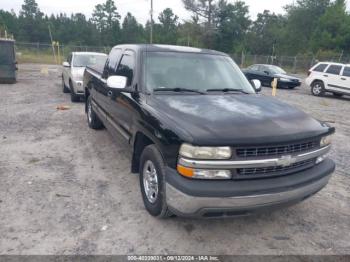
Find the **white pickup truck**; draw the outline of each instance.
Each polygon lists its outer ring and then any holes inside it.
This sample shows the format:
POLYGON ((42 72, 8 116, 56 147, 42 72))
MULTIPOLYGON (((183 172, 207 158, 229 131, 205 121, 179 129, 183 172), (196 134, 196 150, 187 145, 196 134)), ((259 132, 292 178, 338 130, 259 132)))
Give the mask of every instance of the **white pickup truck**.
POLYGON ((93 67, 103 67, 107 59, 107 55, 103 53, 85 52, 73 52, 68 55, 67 61, 63 62, 62 83, 62 89, 65 94, 70 92, 71 96, 71 101, 76 102, 80 101, 80 97, 84 97, 83 77, 86 66, 93 67))

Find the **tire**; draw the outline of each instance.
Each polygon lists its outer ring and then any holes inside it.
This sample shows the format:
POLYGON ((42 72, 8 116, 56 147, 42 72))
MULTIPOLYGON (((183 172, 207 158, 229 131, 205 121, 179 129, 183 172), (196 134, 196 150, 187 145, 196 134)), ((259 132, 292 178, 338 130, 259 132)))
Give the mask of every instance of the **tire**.
POLYGON ((163 219, 172 216, 172 214, 169 210, 166 203, 165 182, 164 178, 165 172, 165 168, 163 159, 160 153, 157 148, 153 145, 148 145, 143 151, 141 155, 140 162, 140 177, 139 175, 141 192, 144 204, 145 207, 149 214, 155 217, 163 219), (145 192, 148 191, 148 194, 145 192))
POLYGON ((87 102, 87 121, 90 128, 93 129, 98 130, 103 128, 104 126, 102 122, 94 111, 92 105, 91 97, 90 95, 87 99, 86 104, 87 102))
POLYGON ((311 87, 311 91, 314 96, 323 96, 325 93, 324 83, 320 81, 316 81, 312 83, 311 87))
POLYGON ((71 101, 71 102, 75 103, 76 102, 80 102, 80 97, 77 95, 76 95, 72 86, 72 84, 73 83, 69 82, 70 87, 71 101))
POLYGON ((63 93, 69 93, 70 92, 69 88, 65 85, 64 80, 63 74, 62 76, 62 89, 63 93))
POLYGON ((337 93, 333 93, 334 96, 339 98, 343 97, 343 94, 337 93))

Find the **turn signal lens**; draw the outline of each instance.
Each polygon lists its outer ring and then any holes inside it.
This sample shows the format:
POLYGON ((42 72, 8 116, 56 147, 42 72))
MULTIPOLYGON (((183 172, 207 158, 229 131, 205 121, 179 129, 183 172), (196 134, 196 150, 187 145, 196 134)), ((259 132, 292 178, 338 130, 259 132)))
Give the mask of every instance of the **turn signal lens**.
POLYGON ((193 178, 194 174, 194 169, 185 167, 181 165, 177 165, 177 170, 182 176, 186 177, 193 178))
POLYGON ((188 178, 201 179, 207 179, 218 180, 231 179, 232 175, 230 171, 228 170, 212 170, 196 169, 185 167, 181 165, 177 165, 177 171, 183 176, 188 178))

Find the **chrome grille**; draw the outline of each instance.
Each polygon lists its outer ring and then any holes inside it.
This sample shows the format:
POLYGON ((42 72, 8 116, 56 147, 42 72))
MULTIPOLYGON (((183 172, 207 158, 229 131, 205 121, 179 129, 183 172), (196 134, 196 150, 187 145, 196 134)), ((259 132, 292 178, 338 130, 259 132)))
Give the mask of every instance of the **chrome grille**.
POLYGON ((319 146, 319 142, 317 141, 310 141, 308 142, 307 142, 277 146, 262 147, 258 147, 240 148, 236 149, 236 153, 238 157, 256 157, 275 156, 287 154, 299 153, 304 151, 308 151, 313 149, 319 146))
POLYGON ((312 160, 308 160, 292 164, 292 165, 286 167, 282 166, 278 166, 259 168, 245 168, 237 169, 237 174, 243 178, 250 178, 248 177, 256 178, 260 176, 263 177, 270 176, 285 175, 305 169, 309 168, 313 166, 314 166, 316 159, 310 159, 312 160))

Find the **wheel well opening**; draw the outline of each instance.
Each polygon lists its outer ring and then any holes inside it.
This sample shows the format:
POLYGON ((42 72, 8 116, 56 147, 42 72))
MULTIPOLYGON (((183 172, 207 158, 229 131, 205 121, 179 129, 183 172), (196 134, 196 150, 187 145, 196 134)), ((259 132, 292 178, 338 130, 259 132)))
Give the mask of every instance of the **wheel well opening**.
POLYGON ((145 147, 146 147, 149 145, 154 144, 154 142, 141 132, 138 132, 136 135, 134 146, 134 148, 132 160, 131 172, 134 173, 139 173, 139 166, 141 155, 145 147))
POLYGON ((318 82, 323 84, 323 81, 318 79, 315 79, 312 83, 312 85, 318 82))

